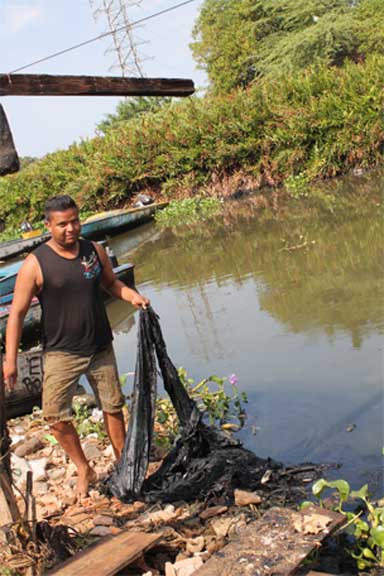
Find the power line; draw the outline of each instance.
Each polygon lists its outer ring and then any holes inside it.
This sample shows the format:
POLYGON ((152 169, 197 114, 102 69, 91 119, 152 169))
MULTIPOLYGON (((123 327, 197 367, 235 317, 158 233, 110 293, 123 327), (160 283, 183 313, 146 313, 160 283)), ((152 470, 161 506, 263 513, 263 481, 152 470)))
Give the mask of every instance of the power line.
POLYGON ((103 33, 90 39, 57 52, 35 61, 11 71, 7 74, 14 74, 40 63, 64 54, 92 43, 103 38, 121 31, 127 28, 131 28, 146 21, 189 4, 196 0, 185 0, 185 1, 148 16, 142 18, 134 22, 127 26, 123 26, 111 31, 103 33))

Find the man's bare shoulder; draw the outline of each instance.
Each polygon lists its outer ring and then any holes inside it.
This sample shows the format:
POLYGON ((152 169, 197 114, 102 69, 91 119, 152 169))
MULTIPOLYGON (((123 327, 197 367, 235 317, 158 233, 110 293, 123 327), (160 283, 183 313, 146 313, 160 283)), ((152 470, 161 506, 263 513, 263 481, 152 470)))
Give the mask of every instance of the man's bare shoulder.
POLYGON ((98 242, 94 241, 92 241, 92 243, 98 255, 102 262, 105 262, 107 259, 107 255, 105 250, 103 246, 101 246, 98 242))
POLYGON ((40 273, 40 266, 38 261, 35 255, 31 252, 25 259, 23 263, 18 272, 18 277, 21 277, 25 279, 30 278, 35 280, 39 277, 40 273))

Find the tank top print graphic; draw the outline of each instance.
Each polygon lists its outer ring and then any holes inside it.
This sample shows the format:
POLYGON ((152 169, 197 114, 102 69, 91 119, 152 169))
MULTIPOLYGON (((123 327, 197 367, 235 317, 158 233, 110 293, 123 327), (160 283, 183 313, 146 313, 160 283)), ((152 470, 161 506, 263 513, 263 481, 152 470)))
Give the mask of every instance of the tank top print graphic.
POLYGON ((69 351, 76 354, 88 356, 108 346, 112 340, 112 333, 106 313, 100 283, 102 271, 102 266, 96 250, 91 242, 86 240, 79 240, 79 255, 72 259, 65 258, 56 253, 50 246, 44 244, 37 248, 33 253, 37 259, 41 268, 43 279, 43 287, 38 296, 42 310, 41 328, 42 334, 42 343, 45 350, 69 351))
POLYGON ((83 255, 81 262, 84 268, 84 276, 88 281, 97 277, 101 274, 102 270, 97 253, 95 251, 88 257, 83 255))

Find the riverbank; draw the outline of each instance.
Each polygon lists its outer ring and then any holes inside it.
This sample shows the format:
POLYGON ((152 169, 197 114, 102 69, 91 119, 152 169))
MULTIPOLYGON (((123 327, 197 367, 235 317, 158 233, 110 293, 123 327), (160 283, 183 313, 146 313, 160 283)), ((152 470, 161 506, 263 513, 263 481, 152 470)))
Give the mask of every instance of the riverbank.
MULTIPOLYGON (((39 574, 58 567, 63 561, 97 543, 107 536, 114 537, 129 533, 133 536, 137 533, 152 535, 157 544, 149 553, 132 562, 130 573, 156 576, 174 574, 191 574, 225 546, 236 539, 244 528, 261 519, 267 511, 276 506, 283 507, 296 520, 298 503, 306 496, 308 484, 317 476, 317 466, 308 466, 282 469, 278 484, 273 469, 267 470, 257 492, 235 490, 233 501, 221 502, 219 495, 216 502, 202 498, 198 501, 149 504, 138 500, 125 504, 103 493, 102 484, 97 484, 90 489, 89 497, 77 502, 75 497, 76 471, 52 437, 38 409, 31 415, 8 421, 12 446, 11 460, 19 509, 23 515, 26 506, 30 510, 32 492, 35 499, 34 514, 26 513, 30 528, 20 526, 13 534, 11 555, 3 548, 0 552, 3 567, 11 570, 14 575, 24 574, 33 565, 39 574), (33 489, 26 495, 25 469, 33 470, 33 489), (27 546, 29 529, 32 535, 27 546)), ((113 466, 113 454, 101 427, 99 410, 95 410, 92 396, 78 396, 75 403, 75 421, 82 426, 82 442, 84 451, 97 472, 99 480, 108 477, 113 466), (90 409, 87 418, 78 419, 79 412, 86 406, 90 409)), ((325 548, 328 565, 337 571, 351 563, 338 550, 331 555, 329 549, 325 548)), ((164 451, 154 447, 148 473, 152 474, 160 465, 164 451)), ((296 554, 304 536, 297 527, 291 535, 297 543, 296 554)), ((323 565, 317 561, 305 564, 304 575, 311 567, 323 565)), ((289 528, 282 529, 286 539, 289 528)))
POLYGON ((314 67, 301 74, 268 80, 262 80, 247 89, 223 96, 196 98, 170 104, 153 113, 144 114, 108 131, 106 135, 71 146, 68 150, 53 153, 29 165, 18 174, 3 178, 0 183, 0 215, 6 222, 8 228, 17 227, 24 218, 40 223, 45 199, 54 194, 67 193, 75 197, 84 211, 95 211, 128 204, 140 192, 148 192, 157 199, 171 199, 202 195, 226 196, 242 190, 274 188, 284 183, 289 194, 295 196, 310 182, 335 176, 355 170, 365 170, 384 163, 384 132, 383 128, 384 100, 384 56, 371 56, 362 64, 347 63, 343 68, 314 67))

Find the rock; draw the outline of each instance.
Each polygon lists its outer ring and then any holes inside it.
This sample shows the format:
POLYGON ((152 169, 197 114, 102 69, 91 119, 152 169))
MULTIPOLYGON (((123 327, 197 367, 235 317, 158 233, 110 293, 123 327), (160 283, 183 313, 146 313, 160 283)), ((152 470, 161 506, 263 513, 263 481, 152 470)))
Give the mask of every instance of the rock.
POLYGON ((147 526, 153 524, 155 525, 163 523, 167 523, 174 520, 180 516, 180 511, 175 509, 173 505, 167 505, 164 509, 149 514, 144 516, 143 518, 139 518, 140 523, 144 526, 147 526))
POLYGON ((40 439, 36 436, 32 436, 32 437, 25 441, 16 448, 14 452, 18 457, 23 458, 27 455, 32 454, 37 451, 44 447, 44 446, 40 439))
POLYGON ((226 506, 214 506, 202 511, 199 515, 199 517, 203 520, 225 513, 228 509, 228 507, 226 506))
POLYGON ((228 536, 231 537, 237 534, 241 528, 242 528, 247 525, 246 519, 244 514, 242 514, 235 518, 234 518, 233 522, 230 527, 228 532, 228 536))
POLYGON ((40 481, 38 482, 34 482, 33 485, 33 493, 36 495, 46 494, 48 492, 49 488, 48 484, 46 482, 42 482, 40 481))
POLYGON ((73 506, 75 503, 77 499, 77 498, 75 494, 66 494, 62 499, 63 503, 65 507, 73 506))
POLYGON ((109 459, 114 457, 114 453, 113 448, 111 444, 110 443, 104 451, 103 449, 103 456, 109 459))
POLYGON ((14 480, 16 484, 19 488, 24 486, 26 481, 26 475, 28 471, 32 471, 33 475, 33 481, 36 482, 46 479, 46 471, 47 459, 43 458, 38 460, 30 460, 28 461, 24 459, 19 457, 15 454, 11 454, 11 467, 13 474, 14 480))
POLYGON ((43 480, 45 480, 47 475, 46 472, 46 467, 48 462, 48 458, 40 458, 42 459, 31 460, 27 461, 33 474, 33 480, 37 482, 43 480))
POLYGON ((234 489, 234 494, 235 506, 246 506, 252 504, 259 504, 262 502, 262 498, 255 492, 250 492, 238 489, 234 489))
POLYGON ((67 478, 71 478, 75 476, 77 476, 77 468, 74 463, 70 462, 66 467, 66 476, 67 478))
POLYGON ((198 553, 202 551, 205 545, 205 541, 203 536, 198 536, 198 537, 188 540, 186 544, 186 550, 192 555, 198 553))
POLYGON ((12 445, 12 449, 16 449, 17 447, 21 445, 22 441, 23 443, 25 438, 23 435, 18 435, 14 434, 10 436, 11 443, 12 445))
POLYGON ((111 527, 105 526, 96 526, 90 531, 90 535, 93 536, 97 536, 101 537, 111 535, 111 527))
POLYGON ((85 456, 88 461, 92 460, 96 460, 100 458, 102 454, 97 445, 97 443, 92 440, 86 440, 83 444, 83 449, 85 456))
POLYGON ((40 507, 44 507, 44 510, 42 512, 44 516, 47 516, 55 513, 61 510, 63 505, 62 501, 58 497, 53 494, 49 494, 40 495, 39 500, 40 507))
POLYGON ((58 480, 62 478, 66 475, 66 469, 62 467, 60 468, 54 468, 47 471, 47 475, 50 480, 54 481, 58 480))
POLYGON ((207 543, 206 548, 207 546, 207 551, 212 555, 221 549, 225 544, 225 539, 223 538, 213 538, 207 543))
POLYGON ((97 526, 109 526, 113 525, 114 521, 113 517, 105 515, 97 515, 93 520, 94 525, 97 526))
POLYGON ((26 430, 23 426, 17 425, 12 429, 12 433, 16 435, 25 436, 26 432, 26 430))
POLYGON ((233 518, 219 518, 211 521, 211 525, 215 533, 218 537, 225 537, 228 533, 230 527, 233 522, 233 518))
POLYGON ((165 576, 190 576, 203 565, 203 560, 199 557, 194 557, 182 560, 173 564, 167 562, 165 565, 165 576))

